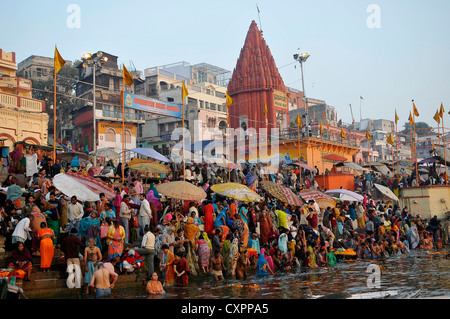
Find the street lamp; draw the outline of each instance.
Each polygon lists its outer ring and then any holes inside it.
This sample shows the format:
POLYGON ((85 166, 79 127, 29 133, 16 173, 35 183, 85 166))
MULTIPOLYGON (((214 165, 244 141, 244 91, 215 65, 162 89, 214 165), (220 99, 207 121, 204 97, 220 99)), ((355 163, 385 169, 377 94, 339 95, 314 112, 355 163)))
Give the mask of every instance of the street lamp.
POLYGON ((302 88, 303 91, 305 107, 307 112, 306 113, 306 123, 308 129, 309 123, 308 119, 307 100, 305 90, 304 82, 303 69, 303 62, 306 62, 310 55, 307 53, 302 53, 300 54, 295 54, 293 55, 294 59, 295 60, 299 62, 301 67, 302 88))
MULTIPOLYGON (((103 52, 99 51, 94 56, 89 53, 84 53, 82 59, 83 63, 83 67, 89 66, 93 67, 93 151, 95 152, 97 149, 97 139, 96 134, 97 136, 96 123, 96 66, 101 67, 104 62, 108 61, 108 57, 103 56, 103 52)), ((97 164, 96 157, 94 157, 94 167, 97 164)))

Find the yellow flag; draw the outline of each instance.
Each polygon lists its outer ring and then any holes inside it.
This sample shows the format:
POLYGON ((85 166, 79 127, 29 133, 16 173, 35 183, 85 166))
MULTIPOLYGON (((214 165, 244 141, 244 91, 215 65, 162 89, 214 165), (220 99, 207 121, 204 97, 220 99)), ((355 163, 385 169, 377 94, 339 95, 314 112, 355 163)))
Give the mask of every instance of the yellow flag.
POLYGON ((440 121, 441 117, 439 111, 436 111, 436 112, 433 118, 434 118, 435 121, 439 124, 440 124, 440 121))
POLYGON ((123 74, 124 84, 128 86, 131 86, 133 83, 133 78, 131 74, 127 69, 123 63, 123 74))
POLYGON ((412 125, 414 124, 414 122, 411 112, 410 112, 408 120, 409 120, 411 126, 412 125))
POLYGON ((296 120, 297 121, 295 121, 299 128, 302 128, 302 122, 300 117, 298 113, 296 120))
POLYGON ((347 139, 344 131, 342 127, 341 128, 341 138, 346 139, 347 139))
POLYGON ((414 101, 413 104, 413 112, 415 116, 419 116, 419 113, 416 107, 414 101))
POLYGON ((434 142, 433 140, 432 143, 432 149, 436 149, 434 142))
POLYGON ((320 126, 320 133, 322 136, 323 130, 323 125, 321 121, 320 126))
POLYGON ((366 137, 368 140, 372 140, 371 136, 368 129, 366 131, 366 137))
POLYGON ((441 105, 439 113, 441 118, 442 118, 444 114, 444 110, 442 102, 441 105))
POLYGON ((398 118, 397 114, 395 110, 395 123, 396 125, 399 119, 399 116, 398 118))
POLYGON ((187 88, 186 87, 184 83, 184 80, 182 83, 182 100, 184 100, 188 94, 187 88))
POLYGON ((58 51, 56 45, 55 46, 54 63, 55 70, 55 74, 57 74, 66 62, 61 56, 58 51))
POLYGON ((231 106, 233 102, 233 98, 227 93, 229 92, 226 92, 226 103, 227 109, 231 106))
POLYGON ((394 141, 392 134, 389 134, 388 138, 387 139, 387 143, 391 144, 389 145, 394 145, 395 142, 394 141))
POLYGON ((267 117, 268 112, 267 108, 267 105, 265 102, 265 105, 263 113, 264 117, 268 118, 267 117))

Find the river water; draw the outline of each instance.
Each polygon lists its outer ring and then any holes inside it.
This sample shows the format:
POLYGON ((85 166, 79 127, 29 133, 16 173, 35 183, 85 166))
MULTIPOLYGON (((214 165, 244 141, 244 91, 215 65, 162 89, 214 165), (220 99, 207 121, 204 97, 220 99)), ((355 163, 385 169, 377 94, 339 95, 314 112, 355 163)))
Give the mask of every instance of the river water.
MULTIPOLYGON (((449 250, 436 252, 414 251, 406 255, 398 255, 378 260, 358 261, 343 261, 332 267, 309 269, 302 268, 284 272, 277 272, 273 275, 262 279, 252 274, 245 280, 233 280, 229 279, 219 282, 215 282, 212 277, 207 275, 191 278, 189 286, 182 288, 167 288, 163 299, 202 299, 206 298, 231 299, 293 299, 310 298, 311 296, 324 295, 342 292, 353 294, 385 290, 411 290, 422 288, 419 298, 427 297, 450 296, 450 260, 445 258, 449 250), (376 277, 372 271, 368 272, 375 264, 381 270, 379 288, 368 288, 378 282, 371 279, 376 277)), ((112 298, 146 298, 144 285, 131 289, 114 292, 112 298)))
MULTIPOLYGON (((227 279, 215 283, 211 275, 201 275, 197 277, 190 277, 189 287, 172 287, 166 288, 166 294, 162 296, 157 296, 158 299, 302 299, 316 296, 340 293, 358 294, 377 291, 394 290, 414 290, 422 288, 419 298, 429 298, 445 296, 450 297, 450 259, 445 258, 450 250, 448 247, 441 251, 413 251, 406 255, 398 255, 376 260, 365 260, 343 261, 332 267, 309 269, 301 268, 283 272, 276 272, 274 275, 259 279, 253 272, 246 280, 237 280, 227 279), (371 278, 377 278, 375 273, 369 270, 375 267, 380 270, 377 282, 371 278), (372 287, 377 283, 379 287, 372 287)), ((146 299, 145 283, 139 280, 135 285, 125 288, 112 289, 112 299, 146 299)), ((86 296, 73 293, 73 290, 69 289, 65 292, 59 291, 57 295, 40 296, 37 298, 80 299, 92 299, 94 295, 86 296)), ((29 296, 31 300, 34 296, 29 296)))

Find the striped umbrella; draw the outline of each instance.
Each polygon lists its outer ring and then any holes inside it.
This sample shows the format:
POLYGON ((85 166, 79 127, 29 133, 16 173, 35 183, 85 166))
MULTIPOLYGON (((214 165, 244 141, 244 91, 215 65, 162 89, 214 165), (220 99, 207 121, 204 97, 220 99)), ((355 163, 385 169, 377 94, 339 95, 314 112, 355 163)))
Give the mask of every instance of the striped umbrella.
POLYGON ((273 196, 285 203, 294 206, 300 206, 304 203, 303 202, 291 189, 283 185, 278 184, 271 181, 262 181, 260 184, 263 189, 264 189, 273 196))
POLYGON ((81 173, 71 172, 57 174, 53 179, 53 183, 56 188, 67 196, 77 196, 77 199, 84 201, 95 201, 99 200, 99 194, 104 192, 106 199, 111 199, 115 197, 114 188, 105 182, 88 175, 85 175, 81 173))

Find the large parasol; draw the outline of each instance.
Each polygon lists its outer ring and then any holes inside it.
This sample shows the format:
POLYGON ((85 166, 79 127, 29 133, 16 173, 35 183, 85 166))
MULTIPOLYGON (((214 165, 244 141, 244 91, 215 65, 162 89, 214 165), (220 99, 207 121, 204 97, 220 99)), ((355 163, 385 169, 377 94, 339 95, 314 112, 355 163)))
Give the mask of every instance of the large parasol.
POLYGON ((324 159, 337 162, 346 161, 347 161, 347 158, 344 157, 336 154, 330 154, 323 156, 323 160, 324 159))
POLYGON ((132 170, 134 170, 145 173, 155 173, 159 174, 168 173, 170 172, 170 168, 166 166, 159 163, 136 158, 134 158, 129 162, 128 163, 128 167, 132 170))
POLYGON ((374 186, 385 196, 395 201, 399 201, 398 197, 387 187, 376 183, 374 183, 374 186))
POLYGON ((156 189, 159 193, 171 198, 183 200, 192 200, 199 201, 205 199, 207 195, 205 191, 202 188, 185 181, 175 181, 166 183, 156 185, 156 189))
POLYGON ((348 201, 350 202, 361 201, 365 198, 363 196, 355 192, 349 190, 343 189, 335 189, 331 190, 328 190, 324 193, 342 201, 348 201))
POLYGON ((300 192, 300 197, 305 201, 313 200, 317 202, 317 203, 321 209, 325 209, 329 206, 332 207, 336 205, 336 203, 331 196, 320 191, 316 190, 305 190, 300 192))
POLYGON ((120 154, 108 148, 101 148, 94 151, 90 152, 90 155, 98 157, 102 157, 110 159, 115 159, 121 156, 120 155, 120 154))
POLYGON ((53 179, 53 183, 56 188, 67 196, 77 196, 77 199, 84 201, 95 201, 99 200, 99 194, 104 192, 106 199, 112 199, 115 195, 114 188, 108 184, 100 180, 90 176, 79 173, 71 172, 57 174, 53 179))
POLYGON ((212 191, 221 195, 241 201, 248 202, 259 202, 263 198, 243 184, 233 183, 224 183, 222 184, 216 184, 210 187, 212 191))
POLYGON ((293 206, 300 206, 304 203, 303 202, 291 189, 283 185, 278 184, 270 181, 262 181, 260 184, 262 188, 266 190, 270 194, 283 202, 293 206))
POLYGON ((68 151, 69 152, 66 152, 58 153, 57 156, 58 157, 62 160, 69 162, 73 160, 77 155, 80 160, 82 159, 85 160, 89 160, 89 155, 84 153, 68 151))

